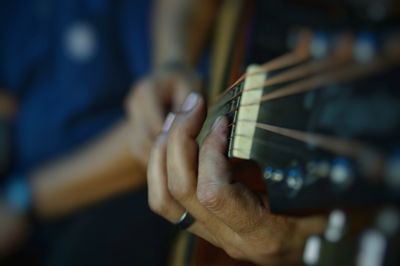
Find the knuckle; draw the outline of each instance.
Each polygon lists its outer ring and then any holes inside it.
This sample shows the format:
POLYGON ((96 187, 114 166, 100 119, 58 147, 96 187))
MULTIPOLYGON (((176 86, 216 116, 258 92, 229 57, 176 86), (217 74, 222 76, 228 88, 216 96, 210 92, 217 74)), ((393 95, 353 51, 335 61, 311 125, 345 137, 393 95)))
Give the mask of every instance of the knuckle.
POLYGON ((156 200, 152 198, 149 198, 148 203, 151 210, 155 213, 166 218, 168 214, 169 205, 168 201, 164 200, 156 200))
POLYGON ((168 182, 168 188, 172 196, 176 199, 180 201, 185 201, 189 199, 193 194, 193 190, 188 182, 180 182, 180 184, 176 184, 175 182, 168 182))
POLYGON ((197 188, 197 197, 200 203, 206 207, 214 211, 219 211, 222 207, 223 209, 224 201, 223 197, 221 197, 220 189, 219 185, 218 185, 214 183, 207 183, 205 184, 199 184, 197 188))

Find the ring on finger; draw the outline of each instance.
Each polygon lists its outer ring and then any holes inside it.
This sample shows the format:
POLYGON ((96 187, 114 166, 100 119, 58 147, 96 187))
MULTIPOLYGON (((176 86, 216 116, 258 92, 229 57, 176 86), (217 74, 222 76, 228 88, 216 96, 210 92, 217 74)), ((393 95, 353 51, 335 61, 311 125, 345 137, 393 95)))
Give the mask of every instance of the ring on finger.
POLYGON ((186 210, 181 216, 176 224, 180 229, 185 230, 189 228, 195 222, 195 218, 186 210))

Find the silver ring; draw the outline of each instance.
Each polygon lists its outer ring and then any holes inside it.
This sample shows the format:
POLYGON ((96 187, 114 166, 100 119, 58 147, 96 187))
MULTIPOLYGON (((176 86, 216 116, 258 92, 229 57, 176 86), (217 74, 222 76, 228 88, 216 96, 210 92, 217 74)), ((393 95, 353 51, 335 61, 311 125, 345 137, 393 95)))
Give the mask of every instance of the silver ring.
POLYGON ((181 216, 177 223, 176 224, 180 229, 185 230, 191 226, 195 221, 194 217, 186 210, 181 216))

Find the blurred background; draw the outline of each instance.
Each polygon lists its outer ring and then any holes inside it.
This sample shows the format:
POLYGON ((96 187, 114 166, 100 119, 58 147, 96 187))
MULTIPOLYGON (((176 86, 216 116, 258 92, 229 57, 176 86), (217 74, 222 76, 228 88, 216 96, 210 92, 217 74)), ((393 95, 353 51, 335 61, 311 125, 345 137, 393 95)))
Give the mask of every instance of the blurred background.
MULTIPOLYGON (((1 234, 0 253, 2 265, 130 265, 159 265, 166 258, 171 228, 166 222, 152 214, 148 208, 143 177, 134 182, 133 174, 144 172, 129 165, 129 175, 123 163, 111 158, 123 154, 117 151, 121 145, 128 146, 125 129, 119 126, 126 120, 124 101, 134 83, 152 71, 150 34, 151 28, 152 1, 66 1, 40 0, 36 1, 2 1, 0 5, 0 109, 1 114, 0 139, 0 167, 3 190, 0 205, 1 234), (93 171, 105 160, 109 161, 109 165, 93 171), (26 180, 34 180, 26 189, 26 180), (137 186, 136 193, 125 193, 132 190, 137 186), (36 191, 34 196, 26 190, 36 191), (81 206, 90 206, 81 211, 81 206)), ((133 166, 129 148, 122 151, 133 166)))
MULTIPOLYGON (((176 107, 185 93, 178 92, 176 98, 171 98, 178 85, 174 82, 183 78, 190 89, 197 88, 200 79, 204 94, 210 100, 235 81, 250 63, 262 64, 276 57, 304 47, 312 60, 330 56, 342 36, 350 36, 352 44, 347 50, 353 59, 366 64, 389 46, 395 56, 399 50, 391 47, 399 35, 399 1, 343 0, 338 1, 288 0, 243 1, 237 0, 141 0, 2 0, 0 6, 0 265, 166 265, 177 232, 173 226, 151 212, 148 206, 145 184, 145 167, 151 142, 161 126, 151 122, 176 107), (160 102, 152 101, 154 92, 160 91, 160 102), (140 120, 148 120, 151 130, 141 125, 140 120), (134 91, 145 91, 149 93, 140 94, 134 91)), ((384 95, 370 94, 367 102, 360 103, 347 94, 325 99, 333 101, 341 97, 350 101, 342 113, 317 107, 312 110, 325 111, 324 119, 308 123, 310 131, 316 129, 349 139, 363 138, 388 151, 392 174, 387 182, 398 187, 400 168, 398 149, 399 117, 398 73, 398 68, 376 78, 375 84, 385 81, 384 95), (351 113, 355 114, 346 121, 343 117, 351 113), (376 124, 364 118, 373 116, 376 124), (368 109, 373 102, 376 109, 368 109)), ((386 202, 395 203, 395 218, 398 213, 398 190, 386 202)), ((294 108, 289 102, 284 107, 294 108)), ((398 242, 390 248, 398 248, 398 242)))

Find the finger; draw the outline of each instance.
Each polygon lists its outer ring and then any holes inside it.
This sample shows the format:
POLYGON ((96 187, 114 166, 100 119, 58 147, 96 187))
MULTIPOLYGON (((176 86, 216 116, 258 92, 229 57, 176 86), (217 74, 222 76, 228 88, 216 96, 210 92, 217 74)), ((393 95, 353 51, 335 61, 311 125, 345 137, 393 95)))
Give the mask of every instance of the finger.
POLYGON ((197 188, 197 196, 202 204, 233 230, 239 233, 243 233, 253 229, 265 219, 266 210, 259 197, 244 186, 238 183, 232 184, 231 179, 232 173, 230 164, 226 156, 227 146, 228 122, 225 117, 219 117, 214 124, 212 130, 205 140, 200 151, 200 155, 199 176, 197 188))
POLYGON ((205 107, 204 102, 200 96, 195 93, 191 93, 186 100, 182 108, 183 112, 177 116, 168 138, 167 157, 168 187, 171 194, 182 206, 190 212, 195 219, 206 226, 210 233, 216 236, 220 242, 231 242, 235 241, 235 234, 227 227, 223 224, 205 208, 198 201, 196 196, 198 147, 195 138, 200 130, 205 117, 205 107))
POLYGON ((296 227, 295 219, 271 214, 268 207, 268 202, 266 197, 261 197, 251 191, 246 187, 238 183, 231 183, 231 166, 225 155, 227 148, 227 127, 228 123, 225 118, 219 118, 215 123, 210 134, 206 138, 201 149, 197 191, 197 196, 202 204, 225 224, 240 236, 245 243, 242 247, 245 253, 259 261, 263 261, 266 257, 270 259, 273 256, 281 254, 289 250, 298 250, 300 241, 293 241, 304 236, 300 229, 296 227), (249 248, 249 241, 254 242, 259 241, 263 246, 262 252, 255 248, 249 248))
MULTIPOLYGON (((149 205, 152 211, 162 216, 172 223, 176 223, 184 212, 185 210, 170 194, 167 187, 166 154, 166 143, 168 131, 171 125, 175 115, 170 113, 167 117, 163 127, 162 132, 155 143, 152 150, 148 168, 148 172, 147 176, 148 182, 148 199, 149 205)), ((188 228, 188 231, 216 245, 218 245, 215 239, 206 229, 202 224, 195 222, 192 226, 188 228)))
POLYGON ((158 138, 155 143, 152 150, 149 162, 147 177, 148 181, 148 194, 149 198, 148 200, 150 208, 159 215, 161 215, 172 223, 176 223, 185 210, 169 193, 167 187, 166 164, 166 142, 167 132, 172 123, 175 115, 169 114, 164 125, 163 131, 158 138))

